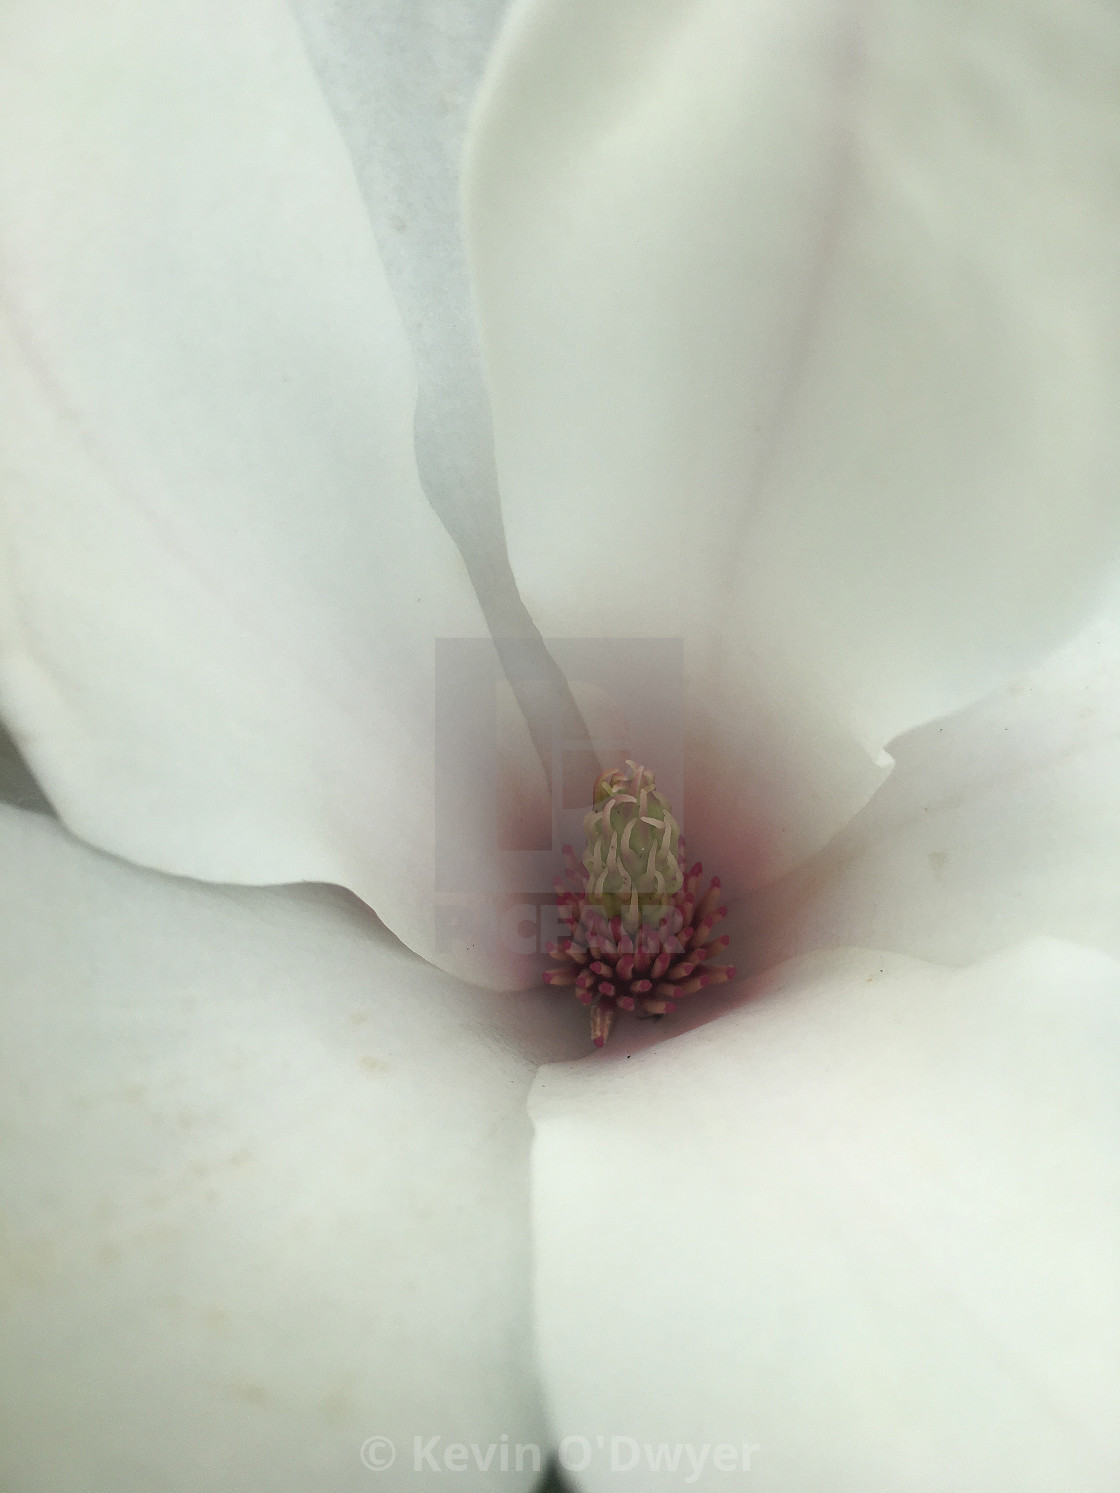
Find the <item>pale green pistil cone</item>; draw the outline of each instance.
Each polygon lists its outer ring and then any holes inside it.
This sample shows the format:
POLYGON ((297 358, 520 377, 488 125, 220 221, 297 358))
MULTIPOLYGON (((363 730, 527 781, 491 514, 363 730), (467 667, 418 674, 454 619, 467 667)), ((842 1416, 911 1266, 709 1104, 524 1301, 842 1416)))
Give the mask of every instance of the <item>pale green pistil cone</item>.
POLYGON ((601 775, 595 785, 592 810, 584 817, 587 845, 582 861, 588 873, 587 901, 601 907, 608 918, 619 916, 632 933, 642 921, 656 921, 660 909, 684 886, 684 874, 679 863, 680 829, 663 795, 655 787, 653 773, 628 759, 625 770, 617 768, 601 775))

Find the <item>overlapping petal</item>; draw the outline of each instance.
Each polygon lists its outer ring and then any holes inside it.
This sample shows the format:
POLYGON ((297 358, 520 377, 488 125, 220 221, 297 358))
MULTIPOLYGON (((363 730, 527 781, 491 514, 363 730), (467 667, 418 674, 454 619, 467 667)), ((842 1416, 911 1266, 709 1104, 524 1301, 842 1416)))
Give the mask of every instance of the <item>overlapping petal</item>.
POLYGON ((460 206, 461 157, 468 118, 506 0, 291 0, 309 53, 348 152, 417 367, 416 448, 425 494, 447 524, 465 556, 485 606, 496 606, 507 629, 513 623, 502 581, 516 594, 508 573, 495 478, 491 424, 463 239, 460 206))
POLYGON ((1120 1471, 1120 1290, 1120 967, 1105 955, 1041 939, 960 972, 858 949, 807 956, 760 977, 740 1010, 651 1049, 543 1071, 533 1092, 537 1300, 544 1383, 554 1424, 582 1490, 614 1488, 626 1463, 660 1487, 724 1488, 739 1480, 766 1493, 892 1493, 937 1490, 1107 1493, 1120 1471))
POLYGON ((865 8, 833 0, 792 5, 696 0, 650 7, 644 0, 526 0, 512 9, 476 118, 465 189, 512 562, 529 607, 546 634, 684 636, 689 694, 686 830, 739 884, 764 882, 820 846, 868 797, 890 764, 881 749, 898 733, 974 698, 1028 663, 1084 614, 1116 553, 1118 152, 1114 90, 1120 35, 1113 5, 988 1, 959 12, 931 0, 865 8))
MULTIPOLYGON (((360 1448, 374 1434, 393 1439, 408 1486, 440 1485, 448 1473, 413 1473, 413 1436, 479 1445, 545 1442, 529 1332, 526 1096, 537 1062, 580 1050, 583 1026, 545 996, 499 997, 468 989, 403 949, 354 898, 336 889, 211 889, 128 867, 75 843, 53 820, 6 808, 0 811, 0 1361, 0 1484, 16 1493, 75 1486, 97 1493, 369 1488, 360 1448)), ((494 1485, 472 1462, 455 1484, 480 1490, 494 1485)), ((520 1478, 510 1471, 502 1486, 531 1487, 531 1459, 520 1478)))
MULTIPOLYGON (((412 947, 474 979, 510 985, 527 976, 516 958, 473 944, 444 948, 436 921, 434 640, 487 634, 464 564, 422 495, 413 447, 414 360, 344 148, 287 9, 273 0, 176 0, 157 9, 129 0, 94 7, 57 0, 6 7, 0 26, 0 375, 4 396, 0 698, 6 719, 62 816, 81 835, 144 864, 222 881, 336 880, 355 888, 412 947)), ((459 732, 447 732, 438 789, 458 810, 440 825, 474 867, 475 891, 501 890, 493 810, 477 786, 493 763, 462 759, 459 732)), ((522 721, 502 734, 528 814, 545 784, 522 721)))
POLYGON ((891 746, 898 762, 891 779, 861 814, 819 855, 793 875, 750 898, 737 930, 741 962, 761 970, 798 952, 854 942, 954 964, 970 963, 1022 938, 1042 933, 1074 940, 1120 957, 1120 621, 1114 608, 1038 668, 971 709, 920 728, 891 746))

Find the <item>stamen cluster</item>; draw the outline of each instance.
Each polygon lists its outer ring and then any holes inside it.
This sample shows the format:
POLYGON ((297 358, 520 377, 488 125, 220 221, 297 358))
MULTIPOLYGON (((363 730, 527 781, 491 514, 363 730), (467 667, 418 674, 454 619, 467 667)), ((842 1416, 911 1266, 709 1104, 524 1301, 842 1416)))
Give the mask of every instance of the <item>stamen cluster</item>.
POLYGON ((720 902, 720 881, 714 877, 701 892, 702 868, 699 861, 686 871, 681 869, 685 846, 681 832, 647 770, 628 761, 629 775, 618 771, 603 775, 596 785, 596 806, 585 822, 590 844, 581 864, 570 845, 564 847, 565 873, 556 882, 560 919, 568 934, 546 950, 559 967, 545 972, 544 979, 550 986, 574 986, 574 994, 590 1010, 592 1039, 596 1047, 604 1045, 618 1010, 659 1017, 675 1009, 678 999, 734 978, 735 967, 712 962, 712 956, 728 946, 728 936, 713 937, 713 929, 728 911, 720 902), (617 874, 627 863, 645 865, 641 875, 617 874))

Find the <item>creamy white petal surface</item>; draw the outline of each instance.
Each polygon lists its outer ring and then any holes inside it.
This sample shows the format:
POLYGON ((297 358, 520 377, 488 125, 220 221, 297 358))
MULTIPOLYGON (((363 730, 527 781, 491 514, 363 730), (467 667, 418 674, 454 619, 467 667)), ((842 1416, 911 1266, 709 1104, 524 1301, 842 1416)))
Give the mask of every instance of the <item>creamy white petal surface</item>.
POLYGON ((291 0, 326 97, 338 121, 416 361, 419 384, 415 431, 425 494, 451 529, 487 602, 498 562, 508 572, 494 469, 492 430, 463 241, 460 202, 461 159, 467 119, 506 0, 291 0))
POLYGON ((1120 612, 1115 609, 1038 668, 975 707, 919 729, 891 745, 898 764, 888 784, 824 851, 793 875, 749 898, 734 938, 739 965, 762 970, 798 952, 852 942, 954 964, 969 963, 1035 932, 1067 938, 1120 956, 1120 612))
MULTIPOLYGON (((511 983, 526 976, 516 960, 442 948, 434 923, 433 640, 487 634, 462 561, 422 495, 413 453, 414 362, 345 150, 287 9, 271 0, 173 0, 156 11, 136 0, 36 3, 8 5, 0 25, 0 381, 4 402, 0 632, 0 699, 6 719, 63 818, 82 836, 146 864, 221 881, 339 880, 357 890, 411 947, 478 980, 511 983)), ((499 883, 492 805, 473 806, 487 762, 443 762, 440 787, 463 808, 452 834, 471 856, 480 888, 499 883)), ((505 740, 529 802, 544 783, 522 723, 505 740)))
MULTIPOLYGON (((334 889, 216 889, 136 870, 75 843, 54 821, 6 808, 0 814, 0 1483, 11 1493, 153 1493, 368 1489, 374 1477, 359 1458, 366 1437, 384 1435, 396 1442, 400 1486, 442 1486, 449 1472, 413 1474, 413 1435, 478 1445, 545 1441, 529 1332, 526 1096, 537 1062, 583 1050, 584 1021, 545 995, 501 997, 469 989, 403 949, 352 896, 334 889)), ((455 1486, 493 1487, 469 1456, 455 1486)), ((534 1479, 509 1472, 502 1484, 525 1489, 534 1479)))
MULTIPOLYGON (((423 490, 459 548, 540 755, 552 775, 555 739, 585 739, 586 727, 554 661, 550 659, 517 589, 507 554, 498 494, 490 404, 480 350, 474 298, 463 239, 460 175, 467 122, 506 0, 291 0, 307 49, 347 150, 417 368, 414 432, 417 467, 423 490)), ((552 883, 549 871, 521 890, 547 890, 552 883)), ((580 787, 587 800, 597 770, 589 766, 580 787)), ((549 844, 548 825, 542 815, 537 843, 549 844)))
POLYGON ((658 1472, 658 1488, 751 1486, 761 1493, 991 1493, 1111 1493, 1120 1472, 1120 966, 1103 955, 1042 939, 960 972, 854 949, 806 957, 762 976, 739 1011, 629 1058, 621 1043, 601 1060, 542 1071, 534 1091, 537 1303, 545 1388, 558 1436, 579 1438, 565 1448, 582 1490, 616 1488, 611 1437, 621 1437, 615 1461, 647 1467, 659 1444, 679 1449, 677 1473, 658 1472))
POLYGON ((687 0, 656 6, 644 0, 527 0, 515 6, 480 101, 466 179, 468 227, 480 298, 511 560, 529 607, 545 634, 684 636, 689 697, 686 829, 707 860, 739 884, 766 881, 817 848, 865 801, 890 765, 881 748, 900 732, 974 698, 1028 664, 1090 610, 1117 548, 1118 228, 1120 18, 1107 0, 946 7, 938 0, 865 7, 837 1, 687 0))

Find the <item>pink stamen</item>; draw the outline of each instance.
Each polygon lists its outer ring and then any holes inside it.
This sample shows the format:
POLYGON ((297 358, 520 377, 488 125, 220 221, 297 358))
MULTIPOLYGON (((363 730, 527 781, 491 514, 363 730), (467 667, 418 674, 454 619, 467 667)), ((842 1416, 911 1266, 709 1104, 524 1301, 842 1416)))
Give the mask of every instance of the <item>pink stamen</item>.
POLYGON ((585 819, 590 849, 581 862, 570 845, 563 848, 564 874, 556 879, 557 917, 565 936, 544 946, 553 966, 542 976, 548 986, 572 988, 577 999, 589 1009, 594 1045, 603 1046, 619 1010, 659 1017, 674 1010, 679 999, 735 978, 735 967, 709 962, 731 943, 727 934, 715 938, 711 931, 728 910, 720 901, 721 882, 715 877, 704 887, 701 863, 686 866, 684 837, 679 835, 663 799, 655 791, 652 774, 630 760, 625 769, 603 774, 596 786, 596 805, 585 819), (648 852, 636 855, 634 824, 652 831, 648 852), (682 879, 678 891, 667 892, 667 868, 682 879))

